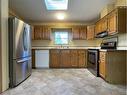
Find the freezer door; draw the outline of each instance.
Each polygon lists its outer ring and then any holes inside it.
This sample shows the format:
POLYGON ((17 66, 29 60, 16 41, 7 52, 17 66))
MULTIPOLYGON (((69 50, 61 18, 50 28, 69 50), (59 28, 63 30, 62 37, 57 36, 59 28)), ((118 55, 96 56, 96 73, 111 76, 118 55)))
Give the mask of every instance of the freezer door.
POLYGON ((10 35, 13 35, 11 36, 10 36, 10 40, 12 40, 12 42, 9 42, 13 44, 10 44, 10 48, 14 48, 12 49, 13 53, 12 51, 13 55, 13 59, 23 58, 31 55, 31 33, 30 26, 22 21, 16 18, 12 18, 14 19, 11 19, 9 24, 13 24, 8 26, 10 26, 9 29, 10 35), (14 46, 11 46, 12 45, 14 46))
POLYGON ((22 82, 28 77, 31 75, 31 69, 32 71, 31 66, 31 57, 26 57, 28 58, 24 58, 19 60, 14 60, 14 65, 15 63, 13 70, 13 75, 12 73, 13 77, 13 80, 10 85, 11 87, 15 87, 16 86, 22 82))

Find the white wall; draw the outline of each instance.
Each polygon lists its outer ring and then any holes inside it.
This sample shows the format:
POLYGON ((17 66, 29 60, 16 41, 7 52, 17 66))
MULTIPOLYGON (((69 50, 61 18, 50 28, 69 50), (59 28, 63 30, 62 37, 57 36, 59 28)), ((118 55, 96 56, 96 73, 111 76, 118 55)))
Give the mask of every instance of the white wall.
POLYGON ((116 0, 116 5, 115 3, 116 8, 118 6, 127 6, 127 0, 116 0))
POLYGON ((118 47, 127 47, 127 31, 126 33, 120 34, 119 33, 118 40, 118 47))
POLYGON ((8 0, 0 0, 1 4, 0 2, 1 6, 0 4, 0 13, 1 17, 0 15, 1 19, 0 17, 1 24, 0 27, 2 42, 2 51, 1 49, 2 53, 2 57, 1 55, 2 59, 2 91, 4 91, 8 89, 9 78, 9 74, 7 73, 9 73, 8 68, 8 0))

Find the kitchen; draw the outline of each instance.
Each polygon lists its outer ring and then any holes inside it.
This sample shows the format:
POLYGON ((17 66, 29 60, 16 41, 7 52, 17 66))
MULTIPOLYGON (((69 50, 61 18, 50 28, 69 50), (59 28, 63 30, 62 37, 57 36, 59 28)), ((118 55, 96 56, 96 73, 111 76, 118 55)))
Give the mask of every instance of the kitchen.
MULTIPOLYGON (((84 95, 86 92, 86 95, 91 95, 95 94, 102 95, 126 95, 126 54, 127 46, 126 19, 126 0, 110 0, 98 1, 100 0, 92 1, 85 1, 81 0, 77 1, 66 0, 69 2, 66 5, 65 9, 60 9, 60 6, 54 7, 48 6, 48 0, 41 0, 36 1, 32 0, 25 1, 25 0, 20 1, 18 0, 1 0, 1 30, 7 32, 0 32, 0 36, 2 40, 0 42, 1 46, 0 50, 0 54, 3 55, 0 59, 0 66, 0 80, 0 92, 3 92, 2 95, 15 95, 19 94, 23 95, 27 94, 34 95, 52 95, 56 94, 71 95, 84 95), (9 31, 13 28, 5 29, 8 27, 6 22, 7 22, 8 17, 12 17, 14 19, 23 20, 25 26, 24 31, 29 31, 26 29, 31 29, 31 47, 31 52, 32 62, 31 67, 33 68, 31 74, 26 76, 21 81, 16 84, 12 82, 15 88, 7 90, 10 84, 9 81, 11 81, 9 76, 15 75, 10 72, 10 64, 12 61, 8 63, 8 59, 10 59, 10 55, 14 49, 14 48, 7 49, 11 41, 10 39, 8 43, 8 35, 13 35, 9 31), (32 28, 28 28, 26 23, 28 23, 32 28), (87 6, 92 3, 96 4, 93 6, 87 6), (77 5, 82 7, 77 8, 77 5), (55 7, 57 9, 51 9, 55 7), (2 63, 7 63, 5 64, 1 64, 2 63), (32 90, 36 89, 36 91, 32 90), (9 10, 8 6, 9 4, 9 10)), ((23 43, 27 44, 24 49, 30 44, 29 40, 24 38, 23 43)), ((24 75, 24 68, 22 72, 21 70, 17 75, 24 75)), ((60 5, 60 1, 53 1, 59 3, 60 5)), ((19 60, 20 63, 23 60, 19 60)), ((13 25, 12 23, 8 26, 13 25)), ((62 7, 63 1, 61 5, 62 7)), ((16 72, 18 72, 18 68, 16 72)), ((17 78, 14 80, 18 80, 17 78)), ((15 77, 11 78, 14 79, 15 77)), ((49 1, 54 2, 50 0, 49 1)))

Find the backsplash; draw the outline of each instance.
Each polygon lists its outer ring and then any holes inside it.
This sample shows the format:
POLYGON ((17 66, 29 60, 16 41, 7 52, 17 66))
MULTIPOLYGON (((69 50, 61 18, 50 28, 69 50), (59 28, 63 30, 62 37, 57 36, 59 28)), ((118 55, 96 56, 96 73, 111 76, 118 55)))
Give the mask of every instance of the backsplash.
POLYGON ((119 34, 118 37, 118 47, 127 47, 127 33, 123 33, 125 34, 119 34))
MULTIPOLYGON (((101 42, 102 42, 102 39, 97 39, 93 40, 71 40, 68 45, 65 46, 78 46, 91 47, 99 47, 101 42)), ((32 46, 38 46, 38 47, 42 46, 47 47, 48 45, 48 47, 53 46, 57 46, 59 45, 55 45, 54 42, 55 41, 42 40, 44 41, 40 40, 42 41, 38 40, 33 40, 32 42, 32 46)))

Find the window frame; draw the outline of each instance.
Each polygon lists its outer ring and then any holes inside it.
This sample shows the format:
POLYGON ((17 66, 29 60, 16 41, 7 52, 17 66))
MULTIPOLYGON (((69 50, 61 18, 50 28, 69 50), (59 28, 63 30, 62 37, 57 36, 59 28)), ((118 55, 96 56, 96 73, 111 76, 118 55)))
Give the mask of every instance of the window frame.
MULTIPOLYGON (((60 29, 54 28, 53 31, 54 43, 56 45, 69 45, 69 36, 70 38, 69 34, 71 30, 70 28, 60 29), (68 37, 67 40, 68 38, 68 43, 66 44, 58 44, 54 41, 56 40, 55 37, 55 32, 61 32, 59 31, 63 32, 64 32, 64 31, 68 33, 68 37)), ((58 39, 58 38, 57 37, 57 39, 58 39)), ((65 39, 65 38, 64 37, 64 39, 65 39)))

